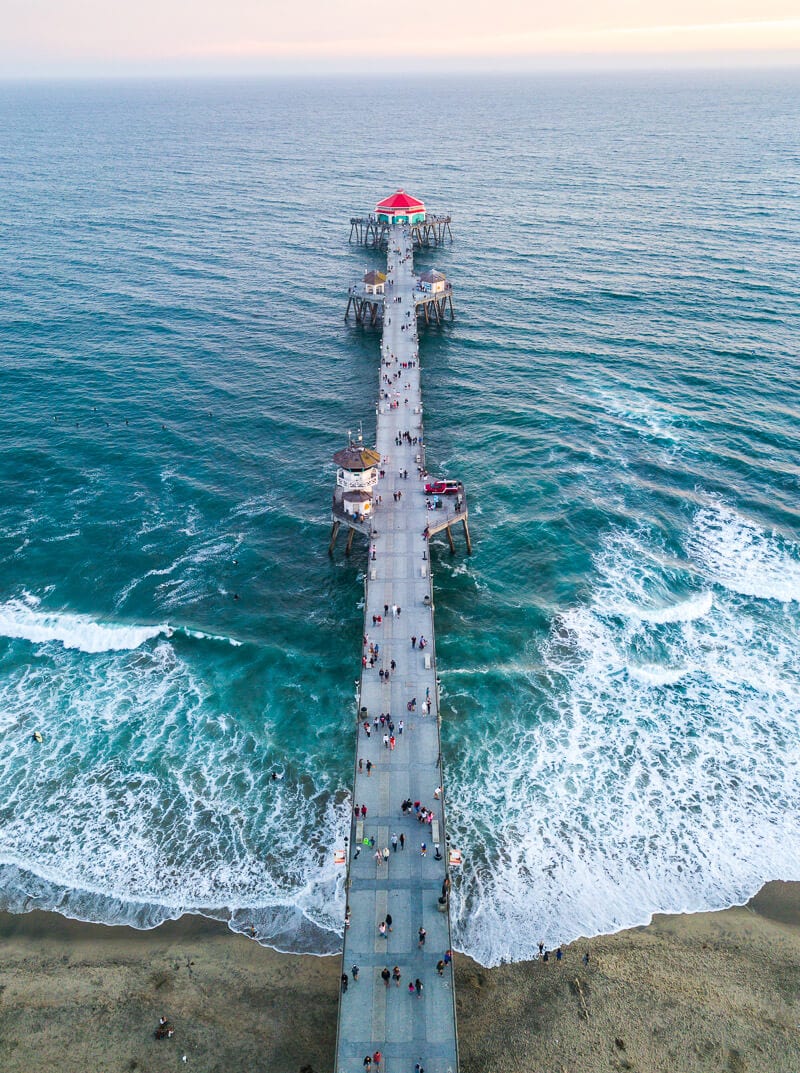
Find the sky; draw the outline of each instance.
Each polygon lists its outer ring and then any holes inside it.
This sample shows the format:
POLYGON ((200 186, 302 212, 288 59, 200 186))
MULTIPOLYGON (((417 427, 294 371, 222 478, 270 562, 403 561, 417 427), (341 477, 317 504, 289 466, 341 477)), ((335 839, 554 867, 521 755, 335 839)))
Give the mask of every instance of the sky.
POLYGON ((2 31, 0 35, 0 78, 174 74, 274 74, 446 68, 499 70, 567 66, 660 66, 701 64, 713 57, 725 66, 800 62, 800 0, 581 0, 436 0, 427 7, 418 1, 371 4, 360 0, 119 0, 2 0, 2 31))

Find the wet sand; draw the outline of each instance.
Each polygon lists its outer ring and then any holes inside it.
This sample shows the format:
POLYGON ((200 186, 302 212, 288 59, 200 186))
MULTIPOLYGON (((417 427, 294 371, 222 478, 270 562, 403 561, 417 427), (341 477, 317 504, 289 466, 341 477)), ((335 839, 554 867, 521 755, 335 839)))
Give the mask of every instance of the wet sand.
MULTIPOLYGON (((800 884, 769 883, 748 906, 716 913, 657 917, 650 926, 569 946, 562 962, 528 962, 486 970, 463 956, 456 959, 462 1073, 601 1073, 634 1070, 644 1073, 761 1073, 795 1073, 800 1067, 800 884)), ((332 1069, 340 960, 276 954, 212 921, 189 917, 149 932, 84 924, 37 912, 20 916, 0 913, 0 1069, 5 1073, 165 1073, 174 1069, 209 1073, 298 1073, 305 1066, 323 1073, 332 1069), (162 1014, 176 1026, 174 1038, 157 1042, 153 1033, 162 1014)))

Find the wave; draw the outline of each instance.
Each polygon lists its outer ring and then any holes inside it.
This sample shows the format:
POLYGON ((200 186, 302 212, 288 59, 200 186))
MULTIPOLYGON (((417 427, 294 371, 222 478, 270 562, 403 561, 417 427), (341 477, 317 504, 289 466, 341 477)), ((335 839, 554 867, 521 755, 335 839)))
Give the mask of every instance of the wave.
POLYGON ((186 912, 206 913, 245 927, 251 922, 264 940, 312 952, 336 948, 344 906, 341 870, 336 867, 331 847, 341 843, 349 821, 349 807, 340 786, 338 768, 301 741, 291 749, 277 713, 268 705, 246 712, 235 706, 238 675, 251 675, 260 652, 240 649, 233 678, 227 656, 158 638, 150 648, 133 653, 110 650, 91 656, 57 645, 46 661, 17 661, 0 679, 0 803, 4 818, 0 863, 0 907, 55 909, 71 917, 147 928, 186 912), (31 747, 31 728, 41 730, 43 742, 31 747), (270 779, 275 768, 285 772, 282 780, 270 779))
POLYGON ((30 606, 30 601, 12 599, 0 605, 0 636, 12 639, 23 639, 35 644, 58 643, 66 649, 74 649, 90 654, 134 650, 150 640, 160 637, 172 638, 176 633, 195 638, 218 641, 239 647, 241 641, 188 628, 174 627, 168 624, 146 625, 107 624, 96 622, 86 616, 68 612, 47 612, 30 606))
MULTIPOLYGON (((656 530, 611 531, 596 554, 588 596, 560 614, 540 651, 544 669, 533 688, 505 683, 502 696, 513 715, 513 734, 492 720, 492 732, 454 743, 458 758, 447 784, 451 836, 464 852, 464 875, 453 896, 455 942, 488 965, 535 956, 539 939, 550 945, 646 923, 655 912, 673 912, 743 903, 769 878, 800 878, 796 861, 800 852, 800 760, 795 713, 800 707, 800 651, 797 622, 772 605, 777 563, 791 563, 794 550, 785 541, 748 523, 751 545, 760 552, 748 560, 750 581, 763 597, 747 607, 726 587, 684 596, 702 574, 712 583, 707 564, 725 557, 732 528, 743 525, 724 509, 697 511, 684 535, 685 558, 677 555, 656 530)), ((469 701, 491 713, 494 687, 484 689, 476 676, 469 701)))
POLYGON ((628 671, 631 676, 647 684, 655 686, 676 684, 685 676, 686 672, 684 668, 674 668, 666 667, 655 664, 629 666, 628 671))
POLYGON ((628 613, 646 622, 661 624, 693 621, 706 615, 711 611, 713 604, 713 597, 711 591, 705 591, 695 596, 671 605, 659 608, 648 609, 630 606, 628 613))
POLYGON ((766 531, 723 503, 714 503, 698 512, 689 544, 689 552, 695 556, 710 579, 727 590, 744 595, 786 603, 800 600, 800 547, 773 533, 766 531))

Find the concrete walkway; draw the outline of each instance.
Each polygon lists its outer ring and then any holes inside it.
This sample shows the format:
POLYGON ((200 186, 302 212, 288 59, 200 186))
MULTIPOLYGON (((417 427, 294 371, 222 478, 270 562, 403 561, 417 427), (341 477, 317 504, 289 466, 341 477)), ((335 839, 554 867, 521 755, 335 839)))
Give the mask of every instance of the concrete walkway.
POLYGON ((414 273, 411 235, 395 225, 389 241, 386 307, 381 353, 381 376, 377 439, 384 473, 375 490, 374 536, 370 546, 365 603, 365 655, 369 661, 370 643, 379 647, 377 661, 362 670, 354 803, 367 809, 366 817, 353 822, 349 847, 349 925, 345 929, 343 972, 350 978, 340 1000, 335 1072, 363 1073, 365 1056, 381 1051, 380 1073, 414 1073, 417 1062, 429 1073, 457 1073, 457 1042, 452 967, 448 964, 440 976, 436 965, 451 948, 449 913, 439 906, 447 865, 442 783, 432 596, 427 534, 429 515, 423 490, 424 449, 418 343, 413 303, 414 273), (372 725, 381 712, 392 717, 396 742, 394 750, 383 743, 384 729, 372 725), (431 810, 435 819, 430 824, 400 810, 406 798, 431 810), (381 971, 399 969, 400 981, 385 984, 381 971), (392 927, 383 937, 378 929, 389 913, 392 927), (367 717, 373 727, 369 738, 362 725, 367 717), (421 993, 408 988, 418 980, 423 984, 421 993), (388 848, 388 862, 375 856, 388 848), (424 945, 420 946, 420 927, 425 929, 424 945), (352 966, 358 966, 358 980, 353 979, 352 966), (419 638, 428 642, 420 651, 419 638))

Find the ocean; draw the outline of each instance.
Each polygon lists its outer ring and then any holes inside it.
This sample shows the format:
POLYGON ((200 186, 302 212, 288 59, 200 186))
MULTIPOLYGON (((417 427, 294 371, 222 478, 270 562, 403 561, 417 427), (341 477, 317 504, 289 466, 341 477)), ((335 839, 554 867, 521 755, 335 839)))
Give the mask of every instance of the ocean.
POLYGON ((347 287, 383 255, 348 243, 349 220, 401 185, 453 220, 454 243, 418 254, 417 265, 444 270, 454 285, 456 321, 420 333, 429 469, 467 484, 474 555, 433 544, 449 832, 465 858, 452 893, 456 944, 486 965, 532 956, 537 948, 646 922, 654 912, 709 909, 744 901, 768 878, 800 879, 800 301, 800 73, 752 72, 135 83, 0 85, 0 908, 147 927, 189 911, 218 917, 280 949, 322 954, 339 948, 345 897, 333 853, 347 832, 366 549, 327 556, 334 453, 361 422, 368 441, 374 429, 379 335, 344 322, 347 287))

